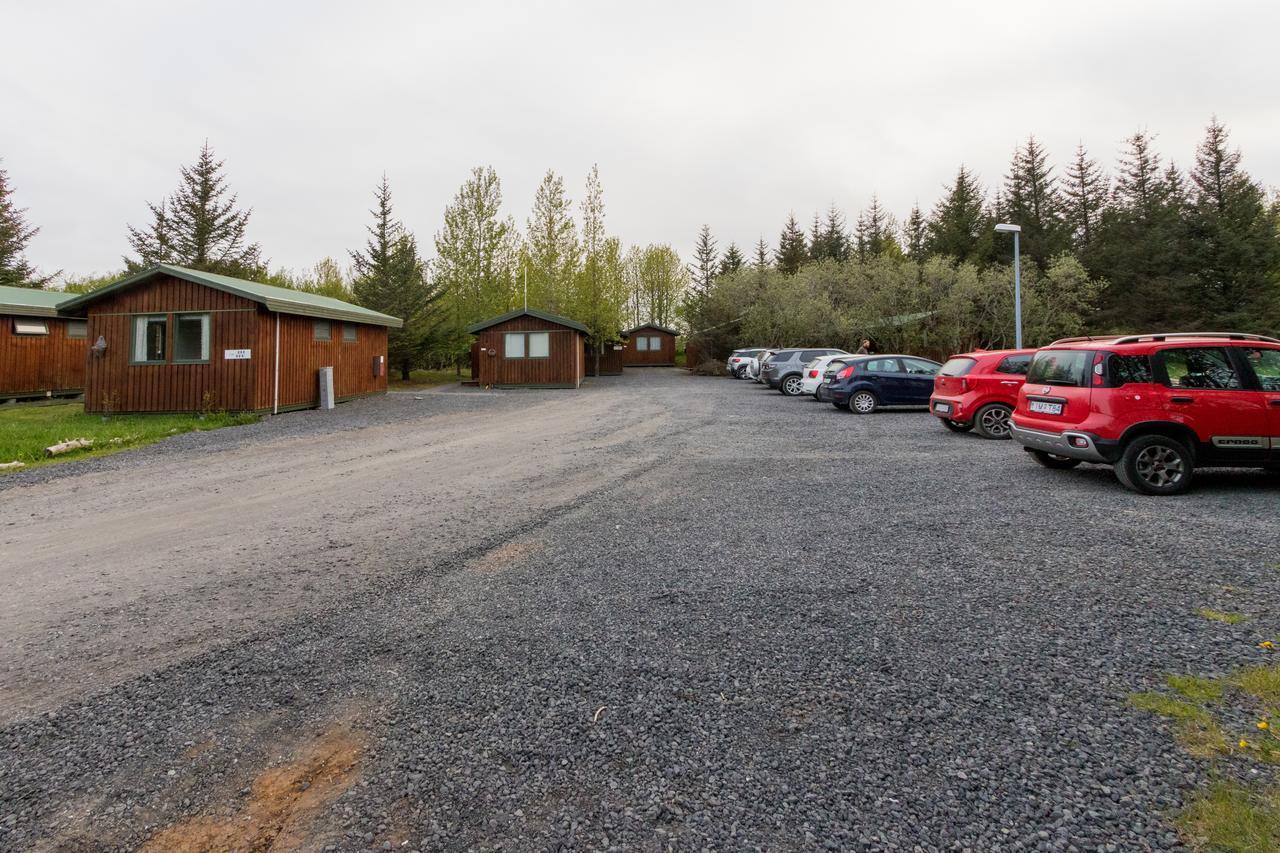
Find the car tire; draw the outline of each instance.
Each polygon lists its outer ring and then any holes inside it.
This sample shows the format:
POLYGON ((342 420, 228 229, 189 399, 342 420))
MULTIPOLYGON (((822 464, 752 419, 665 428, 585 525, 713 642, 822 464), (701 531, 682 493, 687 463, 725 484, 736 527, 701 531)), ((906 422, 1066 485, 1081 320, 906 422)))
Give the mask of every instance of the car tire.
POLYGON ((739 366, 735 371, 735 377, 740 380, 747 378, 747 366, 739 366))
POLYGON ((973 423, 962 423, 943 418, 939 418, 942 424, 950 431, 958 433, 966 433, 973 429, 973 423))
POLYGON ((983 438, 997 440, 1006 440, 1011 437, 1010 420, 1012 409, 1004 404, 994 403, 982 407, 975 414, 973 420, 974 431, 983 438))
POLYGON ((803 393, 803 378, 798 374, 793 374, 783 378, 780 384, 779 389, 784 396, 796 396, 803 393))
POLYGON ((1038 463, 1047 468, 1059 470, 1071 469, 1081 464, 1081 460, 1053 454, 1039 450, 1033 450, 1032 454, 1038 463))
POLYGON ((1127 444, 1120 458, 1114 466, 1118 480, 1127 488, 1139 494, 1161 496, 1181 494, 1189 489, 1193 478, 1194 460, 1189 448, 1179 440, 1163 435, 1144 435, 1134 439, 1127 444))
POLYGON ((848 401, 848 406, 850 411, 856 414, 871 414, 878 408, 879 402, 875 395, 871 392, 866 390, 860 390, 851 395, 848 401))

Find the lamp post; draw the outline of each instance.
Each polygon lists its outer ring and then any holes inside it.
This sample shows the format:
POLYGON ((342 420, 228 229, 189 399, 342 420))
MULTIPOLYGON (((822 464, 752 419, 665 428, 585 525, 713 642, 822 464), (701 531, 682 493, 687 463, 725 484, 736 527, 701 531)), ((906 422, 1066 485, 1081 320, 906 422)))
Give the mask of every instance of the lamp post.
POLYGON ((1013 255, 1014 259, 1013 263, 1015 282, 1015 344, 1017 349, 1023 349, 1022 320, 1020 282, 1020 226, 1015 224, 1001 223, 995 226, 995 231, 1012 233, 1014 242, 1013 255))

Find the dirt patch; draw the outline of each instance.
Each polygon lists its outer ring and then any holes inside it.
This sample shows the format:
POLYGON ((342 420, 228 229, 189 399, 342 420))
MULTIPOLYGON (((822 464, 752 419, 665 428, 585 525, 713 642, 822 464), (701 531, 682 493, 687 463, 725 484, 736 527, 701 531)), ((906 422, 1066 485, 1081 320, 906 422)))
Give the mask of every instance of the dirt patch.
POLYGON ((326 733, 297 752, 291 762, 268 769, 257 777, 246 800, 237 813, 226 817, 196 817, 162 830, 140 849, 149 853, 195 853, 199 851, 278 851, 302 849, 309 846, 308 830, 317 814, 357 780, 359 763, 364 747, 363 740, 344 727, 326 733))
POLYGON ((543 539, 529 539, 508 542, 468 562, 468 569, 482 573, 491 573, 499 571, 525 559, 532 555, 541 551, 547 546, 543 539))

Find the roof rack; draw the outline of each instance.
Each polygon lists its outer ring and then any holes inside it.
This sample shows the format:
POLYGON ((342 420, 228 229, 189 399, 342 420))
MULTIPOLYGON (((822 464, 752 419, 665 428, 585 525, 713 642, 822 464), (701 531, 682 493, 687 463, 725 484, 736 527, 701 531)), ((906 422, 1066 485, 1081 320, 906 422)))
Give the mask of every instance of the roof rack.
POLYGON ((1157 333, 1125 336, 1116 338, 1113 343, 1120 344, 1133 343, 1146 340, 1161 341, 1172 338, 1217 338, 1233 340, 1259 341, 1275 343, 1280 343, 1280 339, 1261 335, 1235 332, 1177 332, 1173 333, 1157 333))
POLYGON ((1111 341, 1119 336, 1114 335, 1102 335, 1098 336, 1085 336, 1071 337, 1055 340, 1049 346, 1066 343, 1093 342, 1106 341, 1111 341))

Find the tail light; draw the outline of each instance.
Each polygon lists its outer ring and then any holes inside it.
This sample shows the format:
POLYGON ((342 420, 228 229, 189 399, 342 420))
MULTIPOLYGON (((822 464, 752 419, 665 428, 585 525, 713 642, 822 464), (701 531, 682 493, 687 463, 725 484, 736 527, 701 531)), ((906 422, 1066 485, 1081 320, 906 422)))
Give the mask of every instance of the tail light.
POLYGON ((855 368, 852 364, 842 369, 837 375, 837 379, 844 379, 850 377, 855 372, 855 368))
POLYGON ((808 374, 809 378, 816 378, 818 375, 818 371, 816 370, 810 370, 808 374))
POLYGON ((1104 366, 1105 352, 1099 352, 1095 354, 1093 361, 1093 379, 1092 384, 1095 386, 1103 386, 1105 381, 1104 376, 1105 369, 1104 366))
POLYGON ((966 393, 970 390, 967 378, 961 377, 961 393, 966 393))
POLYGON ((738 357, 731 358, 733 363, 737 363, 741 361, 742 359, 738 357))

